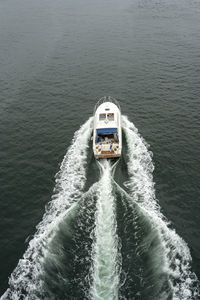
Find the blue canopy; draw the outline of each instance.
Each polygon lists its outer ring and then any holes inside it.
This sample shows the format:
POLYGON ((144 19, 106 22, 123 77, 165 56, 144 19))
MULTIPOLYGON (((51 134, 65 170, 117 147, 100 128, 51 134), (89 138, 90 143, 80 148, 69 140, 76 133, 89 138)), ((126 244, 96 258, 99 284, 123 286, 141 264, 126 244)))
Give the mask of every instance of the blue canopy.
POLYGON ((116 134, 116 138, 119 143, 119 140, 117 132, 117 128, 102 128, 100 129, 96 129, 96 134, 97 132, 96 136, 95 143, 98 143, 99 139, 99 136, 101 136, 109 134, 116 134))
POLYGON ((100 136, 107 134, 112 134, 117 133, 117 128, 100 128, 102 129, 97 129, 97 135, 100 136))

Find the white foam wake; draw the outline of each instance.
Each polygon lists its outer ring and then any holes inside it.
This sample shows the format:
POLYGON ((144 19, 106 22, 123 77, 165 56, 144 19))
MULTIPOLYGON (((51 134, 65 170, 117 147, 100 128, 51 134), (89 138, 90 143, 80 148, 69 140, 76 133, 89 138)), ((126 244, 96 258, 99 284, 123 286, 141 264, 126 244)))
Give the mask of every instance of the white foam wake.
POLYGON ((101 179, 99 183, 98 190, 97 208, 95 226, 95 240, 94 242, 92 260, 93 260, 92 277, 92 284, 90 293, 91 299, 98 300, 103 299, 101 300, 109 299, 111 300, 118 299, 119 275, 119 265, 118 244, 118 240, 116 230, 116 222, 115 201, 114 197, 112 193, 112 184, 111 167, 108 161, 102 162, 103 166, 103 171, 101 179))
POLYGON ((177 299, 187 300, 196 298, 199 290, 194 290, 194 284, 197 280, 196 275, 191 272, 191 257, 189 249, 187 245, 181 237, 173 230, 168 227, 168 223, 162 213, 155 197, 154 185, 152 171, 153 173, 154 167, 152 161, 152 155, 150 151, 148 151, 148 145, 139 134, 137 128, 129 121, 127 117, 123 116, 123 128, 127 139, 128 151, 127 155, 129 160, 128 165, 128 171, 131 179, 126 184, 130 191, 133 200, 137 202, 139 206, 143 211, 145 215, 149 218, 156 229, 161 243, 163 259, 164 264, 159 267, 163 268, 163 272, 168 273, 169 283, 171 287, 174 300, 177 299))
POLYGON ((87 152, 89 140, 92 130, 91 126, 92 122, 92 117, 75 133, 72 143, 67 152, 62 162, 59 172, 56 177, 56 183, 55 192, 51 202, 49 204, 42 220, 37 227, 37 231, 30 243, 22 259, 20 259, 18 265, 11 275, 9 281, 9 287, 8 289, 1 298, 2 300, 7 299, 41 299, 42 289, 42 282, 40 278, 42 271, 42 263, 48 252, 48 246, 56 232, 59 223, 70 209, 72 206, 80 197, 85 184, 86 179, 85 175, 86 169, 85 167, 87 159, 87 152))

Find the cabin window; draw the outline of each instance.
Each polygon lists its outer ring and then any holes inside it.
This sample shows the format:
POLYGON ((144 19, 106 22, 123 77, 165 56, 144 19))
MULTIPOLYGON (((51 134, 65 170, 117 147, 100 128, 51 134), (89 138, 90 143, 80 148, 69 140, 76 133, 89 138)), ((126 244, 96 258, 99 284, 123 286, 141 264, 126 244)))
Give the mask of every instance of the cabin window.
POLYGON ((99 120, 101 121, 106 119, 106 114, 99 114, 99 120))
POLYGON ((107 119, 110 121, 114 121, 114 113, 108 113, 107 115, 107 119))

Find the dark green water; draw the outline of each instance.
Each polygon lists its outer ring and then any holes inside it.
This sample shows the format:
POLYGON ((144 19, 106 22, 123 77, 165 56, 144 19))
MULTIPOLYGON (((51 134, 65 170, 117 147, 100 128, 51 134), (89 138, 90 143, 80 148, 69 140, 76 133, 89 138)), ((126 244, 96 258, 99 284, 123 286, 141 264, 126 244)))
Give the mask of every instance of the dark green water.
MULTIPOLYGON (((113 194, 113 215, 112 236, 118 236, 109 247, 113 249, 116 243, 120 244, 118 261, 121 267, 116 271, 112 296, 103 299, 116 299, 114 288, 118 287, 118 298, 126 299, 198 299, 195 275, 200 279, 200 245, 199 240, 200 219, 199 157, 200 143, 199 97, 200 93, 200 2, 195 0, 139 0, 79 1, 65 0, 51 1, 0 0, 0 229, 0 290, 1 296, 9 286, 8 279, 24 254, 36 231, 36 227, 43 218, 45 207, 53 195, 63 191, 67 204, 59 207, 59 211, 64 213, 71 204, 68 198, 79 201, 78 207, 73 208, 70 216, 64 214, 57 225, 53 236, 48 231, 49 239, 39 242, 40 246, 33 247, 28 272, 23 279, 27 286, 32 287, 31 293, 15 279, 20 277, 24 269, 11 280, 13 294, 6 299, 20 299, 19 294, 24 292, 29 299, 81 299, 95 296, 90 292, 93 280, 91 266, 95 236, 95 228, 98 228, 96 208, 99 199, 106 198, 98 194, 97 187, 85 194, 92 184, 100 180, 100 173, 89 146, 87 153, 77 152, 78 160, 69 159, 72 165, 64 165, 55 190, 55 175, 58 171, 75 132, 92 114, 97 98, 108 94, 120 100, 123 115, 127 115, 138 129, 140 134, 150 146, 155 167, 150 183, 155 182, 155 191, 162 213, 171 223, 170 227, 187 243, 191 256, 189 263, 192 279, 185 274, 181 280, 181 270, 176 279, 167 272, 161 272, 158 266, 163 264, 162 252, 173 261, 171 268, 175 270, 176 263, 181 265, 182 271, 187 263, 186 252, 178 251, 174 262, 168 249, 179 249, 179 244, 165 241, 169 238, 162 224, 152 221, 151 208, 150 217, 146 217, 142 209, 137 206, 137 202, 144 204, 136 195, 133 182, 124 188, 123 181, 130 181, 130 176, 135 174, 130 167, 134 159, 128 146, 131 142, 133 150, 137 148, 124 132, 124 145, 123 156, 113 176, 123 191, 114 182, 108 192, 113 194), (174 282, 194 280, 188 292, 175 297, 174 289, 169 287, 169 279, 174 282), (68 195, 67 187, 63 187, 65 180, 72 182, 77 171, 81 183, 86 176, 85 185, 68 195), (34 280, 35 250, 35 256, 41 256, 44 261, 39 263, 40 285, 34 280), (155 228, 160 228, 162 237, 160 242, 155 228), (34 283, 43 290, 34 293, 34 283), (130 197, 135 200, 130 205, 130 197), (45 250, 51 252, 46 257, 45 250)), ((139 198, 145 198, 146 189, 139 192, 139 198)), ((139 151, 136 161, 142 162, 139 151)), ((43 234, 48 226, 44 221, 43 234)), ((148 150, 143 157, 148 160, 148 150)), ((139 182, 146 186, 141 177, 139 182)))

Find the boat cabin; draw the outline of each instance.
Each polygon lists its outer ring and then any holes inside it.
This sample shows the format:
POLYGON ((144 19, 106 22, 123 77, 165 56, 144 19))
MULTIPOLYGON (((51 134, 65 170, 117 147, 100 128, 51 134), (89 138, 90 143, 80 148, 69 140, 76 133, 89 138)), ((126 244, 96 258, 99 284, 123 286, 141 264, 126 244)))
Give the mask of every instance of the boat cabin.
MULTIPOLYGON (((119 157, 121 154, 122 141, 121 140, 121 114, 119 104, 118 106, 114 103, 110 101, 105 101, 99 105, 95 110, 94 119, 93 142, 93 148, 94 154, 96 158, 100 158, 119 157)), ((109 100, 112 99, 108 96, 109 100)))

